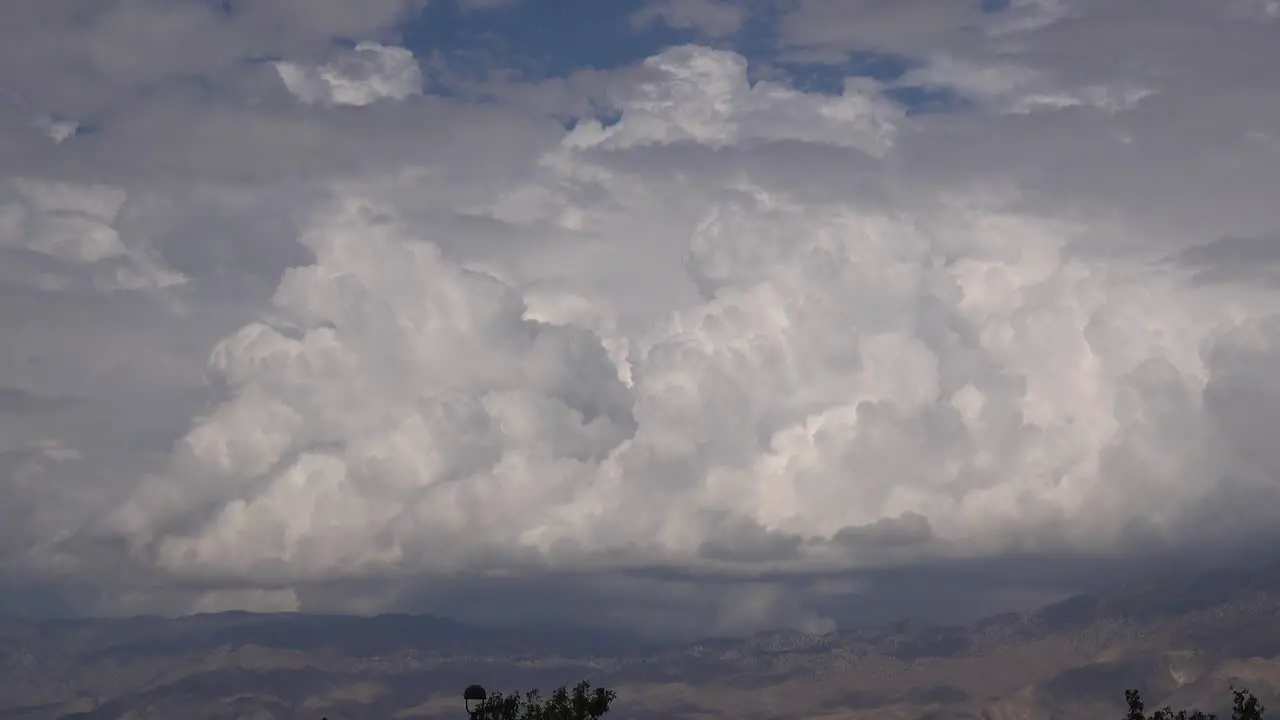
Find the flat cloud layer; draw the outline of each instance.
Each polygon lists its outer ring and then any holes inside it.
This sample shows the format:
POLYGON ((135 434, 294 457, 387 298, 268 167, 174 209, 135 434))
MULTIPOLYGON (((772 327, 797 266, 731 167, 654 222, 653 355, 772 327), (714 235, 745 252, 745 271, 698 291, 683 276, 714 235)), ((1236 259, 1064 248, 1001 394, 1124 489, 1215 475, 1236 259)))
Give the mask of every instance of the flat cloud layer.
MULTIPOLYGON (((50 133, 29 103, 12 110, 19 168, 0 193, 0 281, 15 300, 1 318, 23 357, 0 363, 0 426, 12 431, 0 452, 5 587, 60 594, 82 612, 429 608, 487 619, 550 618, 674 633, 743 632, 778 625, 814 630, 893 613, 873 601, 886 572, 935 577, 1025 556, 1096 563, 1247 552, 1273 542, 1280 456, 1270 434, 1280 418, 1280 285, 1275 282, 1280 109, 1275 81, 1252 70, 1279 26, 1267 4, 1166 3, 1160 15, 1092 3, 1015 2, 1003 12, 944 14, 876 6, 876 46, 915 54, 917 67, 896 80, 847 79, 840 94, 803 93, 784 79, 750 81, 750 57, 698 43, 658 50, 640 65, 562 81, 494 82, 485 101, 423 96, 423 68, 384 31, 398 4, 358 29, 345 17, 289 38, 267 75, 214 54, 190 60, 223 94, 201 99, 147 69, 117 80, 141 96, 91 135, 50 133), (585 119, 567 131, 535 108, 586 103, 609 108, 617 122, 585 119), (922 86, 954 93, 954 108, 915 115, 893 93, 922 86), (1209 51, 1192 61, 1168 53, 1165 41, 1191 37, 1209 51), (329 33, 370 39, 321 52, 306 38, 329 33), (145 136, 130 125, 191 117, 193 124, 145 136), (92 329, 68 318, 91 307, 104 318, 92 329)), ((856 5, 800 3, 778 24, 779 43, 810 60, 869 44, 856 5)), ((1049 560, 1037 576, 933 586, 975 613, 1010 606, 1055 586, 1049 560)), ((722 2, 711 19, 667 0, 640 24, 713 25, 715 39, 738 32, 747 10, 722 2)), ((209 33, 253 17, 208 18, 209 33)))

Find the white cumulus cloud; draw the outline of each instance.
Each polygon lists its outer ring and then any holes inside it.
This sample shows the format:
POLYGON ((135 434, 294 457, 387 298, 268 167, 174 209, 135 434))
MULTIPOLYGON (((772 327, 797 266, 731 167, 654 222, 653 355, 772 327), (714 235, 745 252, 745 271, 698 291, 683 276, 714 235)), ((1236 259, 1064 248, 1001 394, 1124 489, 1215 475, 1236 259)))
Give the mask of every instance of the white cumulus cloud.
MULTIPOLYGON (((124 189, 105 185, 82 185, 43 182, 14 177, 0 196, 0 250, 26 251, 69 264, 74 269, 88 267, 94 287, 107 290, 137 290, 169 287, 183 284, 187 280, 182 274, 165 267, 144 241, 127 242, 115 226, 128 196, 124 189)), ((58 268, 39 269, 33 274, 20 274, 25 268, 19 268, 19 278, 53 290, 64 287, 74 281, 58 268)))
MULTIPOLYGON (((1276 359, 1277 294, 1266 289, 1191 285, 1188 276, 1142 259, 1105 261, 1071 254, 1083 226, 1019 212, 979 193, 952 196, 929 211, 851 202, 806 202, 761 176, 707 191, 705 209, 684 237, 662 239, 682 244, 695 299, 624 336, 625 361, 610 353, 600 328, 578 325, 571 311, 556 325, 533 320, 519 289, 486 273, 457 265, 375 200, 336 199, 301 237, 316 262, 285 273, 269 316, 226 337, 212 354, 211 369, 230 396, 181 441, 170 471, 151 479, 117 515, 115 527, 158 567, 177 576, 251 583, 311 583, 368 577, 414 578, 525 562, 554 567, 661 564, 710 568, 847 567, 1031 551, 1111 555, 1136 543, 1170 547, 1212 498, 1242 490, 1273 491, 1278 458, 1242 430, 1278 412, 1267 392, 1243 406, 1222 399, 1276 359)), ((584 171, 593 162, 571 133, 564 143, 578 161, 560 166, 622 188, 619 168, 584 171)), ((629 210, 635 224, 662 208, 640 205, 629 210)), ((675 161, 641 176, 655 180, 681 166, 675 161)))
POLYGON ((772 82, 748 83, 747 59, 735 53, 685 45, 647 59, 643 65, 653 76, 621 93, 618 101, 625 110, 624 122, 605 128, 595 121, 581 124, 570 138, 574 144, 619 148, 648 144, 689 141, 718 146, 755 141, 795 140, 860 148, 872 154, 883 154, 892 144, 896 123, 903 111, 883 98, 874 84, 850 81, 841 95, 833 97, 805 94, 772 82))
POLYGON ((424 79, 420 68, 412 53, 406 49, 365 42, 319 66, 311 67, 288 61, 275 62, 275 67, 289 91, 300 100, 307 103, 326 103, 361 106, 382 100, 401 100, 421 93, 424 79))
MULTIPOLYGON (((1272 547, 1280 462, 1270 431, 1280 419, 1280 286, 1270 272, 1280 261, 1274 80, 1255 70, 1275 45, 1266 3, 1166 2, 1157 18, 1140 3, 1020 1, 985 15, 973 4, 795 2, 784 7, 768 80, 739 52, 693 45, 659 48, 632 66, 531 82, 518 73, 468 76, 469 99, 429 95, 416 56, 389 29, 417 4, 382 0, 364 14, 330 3, 273 2, 220 15, 201 5, 149 16, 154 3, 134 0, 87 15, 83 27, 53 16, 29 44, 5 44, 4 58, 41 57, 47 82, 21 77, 24 103, 0 182, 0 333, 13 350, 0 355, 1 486, 0 581, 7 588, 68 578, 97 587, 91 611, 428 609, 486 618, 539 617, 679 633, 742 632, 778 625, 814 630, 901 610, 882 595, 883 569, 1006 568, 1010 557, 1183 562, 1272 547), (851 49, 908 53, 899 79, 846 78, 839 93, 804 92, 783 73, 792 59, 843 71, 851 49), (111 91, 88 92, 85 57, 56 54, 89 34, 111 91), (31 116, 82 118, 89 129, 54 143, 29 127, 31 116), (972 101, 917 114, 904 89, 941 89, 972 101), (121 28, 144 16, 137 48, 121 43, 121 28), (609 119, 562 121, 594 107, 609 119)), ((727 37, 754 21, 755 4, 663 2, 646 17, 727 37)), ((964 587, 966 609, 995 610, 1004 596, 1044 597, 1061 566, 1045 560, 1040 587, 964 587)))

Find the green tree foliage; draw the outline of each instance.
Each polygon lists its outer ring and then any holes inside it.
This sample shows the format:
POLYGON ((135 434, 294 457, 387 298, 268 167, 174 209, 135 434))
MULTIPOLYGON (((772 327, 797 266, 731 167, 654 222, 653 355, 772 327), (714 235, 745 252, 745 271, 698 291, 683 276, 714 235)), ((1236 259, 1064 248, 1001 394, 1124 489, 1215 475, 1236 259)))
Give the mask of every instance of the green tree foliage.
POLYGON ((611 704, 617 695, 614 691, 601 688, 592 689, 590 683, 584 680, 571 689, 562 686, 544 698, 536 689, 523 694, 513 693, 508 695, 493 693, 473 709, 472 717, 478 720, 597 720, 609 712, 611 704))
MULTIPOLYGON (((1197 710, 1182 710, 1175 712, 1168 707, 1154 711, 1150 716, 1144 715, 1144 705, 1138 690, 1127 690, 1124 695, 1129 709, 1123 720, 1217 720, 1217 716, 1197 710)), ((1248 690, 1232 688, 1233 700, 1232 720, 1263 720, 1264 706, 1248 690)))

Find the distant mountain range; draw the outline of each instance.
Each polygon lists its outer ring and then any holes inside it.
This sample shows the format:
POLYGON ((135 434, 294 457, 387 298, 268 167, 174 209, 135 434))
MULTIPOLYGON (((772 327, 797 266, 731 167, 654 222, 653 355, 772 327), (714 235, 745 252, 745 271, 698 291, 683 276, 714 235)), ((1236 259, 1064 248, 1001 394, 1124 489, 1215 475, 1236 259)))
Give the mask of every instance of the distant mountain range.
POLYGON ((613 716, 624 718, 861 718, 1121 720, 1124 688, 1139 687, 1149 704, 1226 710, 1230 684, 1247 687, 1280 713, 1280 566, 1249 572, 1219 572, 1185 581, 1152 583, 1109 593, 1076 596, 1027 615, 1002 615, 959 627, 907 623, 822 635, 768 633, 741 640, 712 640, 680 646, 655 646, 604 634, 474 628, 436 617, 400 615, 366 617, 229 613, 172 619, 0 620, 0 718, 32 720, 223 720, 463 718, 460 689, 475 681, 496 689, 551 688, 586 678, 619 691, 613 716))

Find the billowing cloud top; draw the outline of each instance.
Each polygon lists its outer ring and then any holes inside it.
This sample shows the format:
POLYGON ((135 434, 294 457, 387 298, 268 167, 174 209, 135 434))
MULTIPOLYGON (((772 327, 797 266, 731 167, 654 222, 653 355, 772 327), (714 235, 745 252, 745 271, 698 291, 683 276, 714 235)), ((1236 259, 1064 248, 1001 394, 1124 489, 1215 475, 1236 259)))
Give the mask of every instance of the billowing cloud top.
MULTIPOLYGON (((776 625, 817 630, 919 607, 893 598, 913 585, 952 595, 956 613, 1003 609, 1123 562, 1203 561, 1268 545, 1280 486, 1280 244, 1280 86, 1260 68, 1280 25, 1273 3, 1017 1, 986 9, 925 3, 665 1, 621 9, 611 32, 664 38, 634 62, 558 75, 490 63, 414 43, 421 4, 375 2, 358 18, 324 4, 172 6, 147 0, 100 4, 86 16, 62 1, 5 5, 2 74, 16 90, 0 113, 0 320, 7 350, 0 359, 0 579, 14 607, 113 612, 229 609, 430 610, 488 619, 560 619, 669 632, 742 632, 776 625), (1042 558, 1033 578, 1001 570, 1024 557, 1042 558)), ((536 0, 454 10, 496 24, 536 0)))

